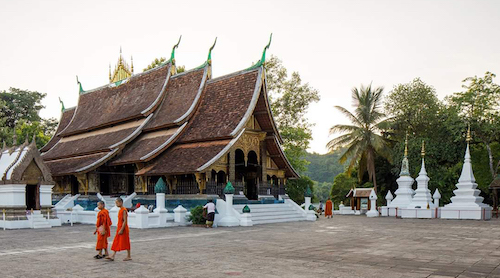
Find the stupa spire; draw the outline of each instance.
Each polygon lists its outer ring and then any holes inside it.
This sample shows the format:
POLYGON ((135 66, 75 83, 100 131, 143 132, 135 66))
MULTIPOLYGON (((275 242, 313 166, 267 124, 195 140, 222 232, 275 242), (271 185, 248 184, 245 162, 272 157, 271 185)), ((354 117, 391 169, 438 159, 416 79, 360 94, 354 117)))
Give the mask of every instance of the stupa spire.
POLYGON ((408 133, 406 133, 405 145, 404 156, 402 162, 400 176, 410 176, 409 170, 408 153, 408 133))

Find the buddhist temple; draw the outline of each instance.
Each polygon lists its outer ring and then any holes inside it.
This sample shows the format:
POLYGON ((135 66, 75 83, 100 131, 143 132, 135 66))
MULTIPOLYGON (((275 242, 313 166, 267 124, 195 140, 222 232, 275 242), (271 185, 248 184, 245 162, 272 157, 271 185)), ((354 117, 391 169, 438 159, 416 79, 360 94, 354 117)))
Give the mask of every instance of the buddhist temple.
POLYGON ((181 40, 172 48, 171 59, 157 67, 138 74, 133 74, 133 64, 128 66, 121 54, 116 67, 109 75, 110 83, 95 89, 84 91, 80 83, 80 92, 77 107, 64 108, 55 135, 41 150, 43 159, 50 170, 55 183, 54 194, 91 194, 116 195, 136 193, 141 194, 154 194, 155 183, 162 177, 166 182, 166 194, 187 195, 200 194, 221 195, 227 181, 231 181, 236 190, 251 200, 258 199, 260 195, 282 195, 287 180, 299 177, 282 151, 282 140, 274 122, 267 93, 265 65, 265 55, 270 43, 265 47, 260 61, 249 68, 212 79, 212 62, 211 53, 215 45, 210 48, 207 60, 199 67, 180 73, 176 71, 175 52, 181 40))

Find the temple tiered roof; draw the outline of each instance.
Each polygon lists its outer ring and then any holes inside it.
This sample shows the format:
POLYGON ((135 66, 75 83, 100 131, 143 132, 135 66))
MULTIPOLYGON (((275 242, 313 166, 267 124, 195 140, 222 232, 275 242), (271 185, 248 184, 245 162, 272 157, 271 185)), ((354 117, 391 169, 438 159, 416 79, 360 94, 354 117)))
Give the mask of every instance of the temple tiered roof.
POLYGON ((54 176, 84 173, 91 171, 102 165, 120 165, 138 163, 142 165, 136 175, 161 175, 193 173, 203 170, 227 152, 244 130, 252 115, 265 133, 268 151, 279 168, 285 170, 287 177, 293 178, 298 176, 286 158, 280 146, 281 140, 270 111, 265 82, 265 70, 262 63, 248 69, 216 78, 211 79, 211 52, 204 65, 177 75, 173 55, 176 45, 169 61, 158 67, 111 84, 81 94, 76 108, 64 110, 56 135, 43 149, 43 158, 54 176))

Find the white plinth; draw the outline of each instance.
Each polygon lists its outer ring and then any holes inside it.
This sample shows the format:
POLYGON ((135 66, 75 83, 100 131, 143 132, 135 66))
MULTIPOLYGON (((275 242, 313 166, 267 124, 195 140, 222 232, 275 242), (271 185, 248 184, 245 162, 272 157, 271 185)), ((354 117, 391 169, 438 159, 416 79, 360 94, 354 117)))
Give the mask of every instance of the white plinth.
POLYGON ((52 207, 52 188, 55 186, 53 185, 40 185, 40 206, 43 207, 52 207))
POLYGON ((397 217, 401 217, 401 209, 388 207, 389 206, 384 206, 382 207, 381 208, 381 212, 380 216, 389 217, 387 216, 397 217))
POLYGON ((250 213, 243 213, 241 216, 240 222, 240 226, 246 226, 244 227, 253 226, 252 217, 250 213))
POLYGON ((437 218, 437 212, 436 208, 426 209, 412 208, 409 208, 405 209, 401 209, 400 212, 400 216, 403 218, 415 218, 424 219, 437 218))
POLYGON ((26 184, 6 184, 4 185, 0 185, 0 206, 4 208, 26 208, 26 184))
POLYGON ((458 219, 481 220, 490 220, 492 213, 492 207, 486 206, 488 207, 445 207, 441 208, 441 219, 458 219))

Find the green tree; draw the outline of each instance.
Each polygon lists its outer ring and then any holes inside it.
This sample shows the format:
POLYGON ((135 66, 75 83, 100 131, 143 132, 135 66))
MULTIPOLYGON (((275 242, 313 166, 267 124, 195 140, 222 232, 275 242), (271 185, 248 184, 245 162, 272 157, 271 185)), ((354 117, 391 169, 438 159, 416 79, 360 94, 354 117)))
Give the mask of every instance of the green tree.
POLYGON ((316 201, 320 201, 324 202, 330 197, 330 193, 332 185, 332 183, 324 182, 321 183, 314 181, 314 186, 313 184, 314 191, 313 189, 314 198, 316 201))
POLYGON ((15 88, 10 88, 9 90, 0 92, 0 122, 0 140, 6 142, 9 146, 21 144, 27 136, 30 142, 35 135, 37 145, 39 148, 46 144, 50 139, 55 131, 57 124, 57 120, 53 118, 48 119, 44 119, 39 116, 39 112, 44 106, 40 103, 46 95, 35 91, 22 90, 15 88), (14 138, 18 138, 16 142, 12 142, 14 138))
POLYGON ((400 84, 396 85, 389 93, 385 101, 384 109, 387 115, 392 117, 393 128, 403 131, 402 134, 408 131, 415 134, 425 132, 434 128, 434 123, 438 122, 438 113, 441 105, 437 96, 435 89, 425 83, 420 78, 416 78, 408 83, 400 84))
POLYGON ((471 125, 474 134, 474 138, 484 144, 487 151, 490 174, 492 179, 495 178, 500 166, 500 157, 495 157, 490 145, 494 142, 500 142, 500 86, 492 80, 497 76, 490 72, 486 72, 484 77, 469 77, 463 80, 465 91, 454 93, 451 97, 447 98, 450 106, 457 108, 460 116, 471 125))
MULTIPOLYGON (((161 58, 155 58, 147 67, 143 69, 143 72, 157 67, 160 66, 166 62, 168 60, 164 57, 159 57, 161 58)), ((181 73, 185 71, 185 66, 177 66, 177 73, 181 73)))
POLYGON ((346 199, 345 195, 346 196, 350 190, 350 189, 355 188, 358 184, 358 183, 357 179, 352 177, 346 173, 345 172, 336 176, 331 187, 330 195, 335 206, 338 207, 338 205, 346 199))
POLYGON ((271 103, 271 107, 277 126, 283 140, 283 147, 286 155, 294 168, 299 172, 304 172, 307 168, 308 161, 305 158, 312 136, 311 125, 308 121, 306 114, 311 103, 319 101, 320 97, 319 92, 307 83, 303 83, 299 73, 294 71, 289 77, 287 69, 283 65, 281 60, 272 55, 265 63, 267 82, 267 87, 269 90, 269 98, 271 103))
POLYGON ((390 160, 390 150, 387 140, 379 134, 385 124, 385 115, 381 110, 383 88, 380 87, 372 89, 371 83, 368 87, 361 86, 360 89, 354 87, 352 90, 352 98, 354 102, 355 109, 354 114, 344 108, 339 106, 335 106, 337 109, 351 120, 352 124, 348 125, 339 124, 334 126, 330 129, 330 134, 341 133, 345 133, 333 139, 327 144, 328 149, 332 151, 340 147, 345 147, 346 151, 342 155, 339 160, 341 163, 345 163, 349 158, 348 174, 357 164, 358 168, 358 178, 361 182, 365 172, 368 172, 369 181, 373 182, 375 190, 377 192, 377 186, 375 166, 375 158, 377 154, 390 160))
MULTIPOLYGON (((286 187, 286 192, 291 199, 295 202, 299 204, 303 203, 304 201, 304 194, 308 186, 311 190, 314 197, 314 183, 309 177, 305 176, 301 176, 299 179, 289 180, 288 181, 286 187)), ((313 202, 315 201, 313 197, 313 202)))
POLYGON ((18 88, 11 88, 7 91, 0 91, 0 99, 4 104, 0 108, 0 113, 4 119, 6 127, 13 128, 17 124, 18 120, 23 119, 27 120, 29 122, 33 122, 40 121, 39 111, 44 107, 41 103, 42 99, 46 96, 46 94, 33 91, 17 89, 18 88))

